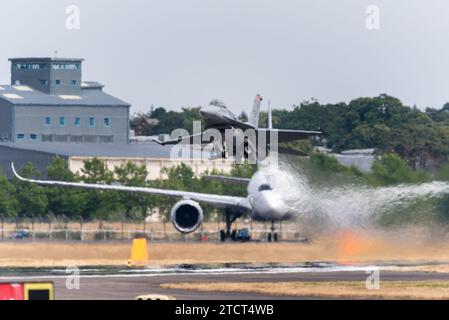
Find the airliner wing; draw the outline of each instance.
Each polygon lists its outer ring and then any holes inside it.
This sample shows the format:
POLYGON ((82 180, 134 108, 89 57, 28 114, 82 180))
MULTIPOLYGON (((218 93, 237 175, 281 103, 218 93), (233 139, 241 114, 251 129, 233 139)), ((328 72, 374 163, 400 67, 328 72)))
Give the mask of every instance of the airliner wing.
POLYGON ((249 185, 250 179, 237 177, 222 176, 212 175, 207 175, 202 177, 204 178, 204 179, 212 181, 216 181, 225 183, 234 184, 245 186, 249 185))
POLYGON ((109 185, 93 184, 70 182, 59 181, 41 180, 29 179, 22 177, 17 173, 13 163, 11 166, 13 172, 17 179, 26 182, 38 184, 44 186, 75 188, 80 188, 98 190, 120 191, 134 193, 141 193, 176 197, 188 199, 213 205, 219 207, 230 207, 238 209, 242 211, 250 211, 252 208, 247 198, 240 197, 209 194, 172 190, 167 190, 154 188, 138 187, 132 187, 116 185, 109 185))

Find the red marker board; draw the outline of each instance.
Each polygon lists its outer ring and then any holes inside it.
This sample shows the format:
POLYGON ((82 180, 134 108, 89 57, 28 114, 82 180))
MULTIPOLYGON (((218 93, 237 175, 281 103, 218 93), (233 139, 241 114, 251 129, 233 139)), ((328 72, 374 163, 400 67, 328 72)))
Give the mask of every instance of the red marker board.
POLYGON ((0 283, 0 300, 24 300, 24 284, 4 284, 0 283))

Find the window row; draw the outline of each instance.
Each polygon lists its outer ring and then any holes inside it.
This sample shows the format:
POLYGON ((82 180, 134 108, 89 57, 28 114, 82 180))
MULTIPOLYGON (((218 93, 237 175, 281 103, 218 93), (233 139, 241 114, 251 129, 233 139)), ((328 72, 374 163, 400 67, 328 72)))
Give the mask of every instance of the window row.
MULTIPOLYGON (((96 123, 97 121, 95 117, 89 117, 88 119, 88 123, 89 127, 94 128, 96 127, 96 123)), ((75 117, 73 122, 75 127, 81 127, 82 121, 81 117, 75 117)), ((103 126, 106 127, 110 127, 111 125, 111 119, 106 117, 107 118, 103 118, 103 126)), ((51 126, 52 124, 52 120, 54 120, 50 117, 46 117, 45 116, 44 121, 45 126, 51 126)), ((64 117, 59 117, 59 126, 64 127, 66 124, 66 118, 64 117)))
MULTIPOLYGON (((42 80, 39 80, 42 85, 48 85, 49 81, 45 79, 40 79, 42 80)), ((75 86, 79 83, 78 82, 77 80, 71 80, 70 83, 70 85, 75 86)), ((62 85, 63 83, 63 81, 61 80, 56 80, 53 82, 57 85, 62 85)))
MULTIPOLYGON (((42 85, 47 85, 49 84, 49 80, 45 79, 40 79, 39 82, 42 85)), ((23 81, 21 80, 15 80, 14 83, 14 85, 22 85, 23 83, 23 81)), ((75 86, 79 83, 78 82, 77 80, 71 80, 70 83, 70 85, 75 86)), ((54 84, 58 85, 62 85, 63 83, 63 81, 61 80, 56 80, 55 79, 54 84)))
POLYGON ((81 66, 80 63, 67 63, 63 64, 52 64, 52 68, 55 70, 76 70, 80 69, 81 66))
POLYGON ((17 135, 17 140, 20 141, 30 140, 31 141, 54 142, 64 142, 87 143, 111 143, 115 140, 113 136, 93 135, 59 135, 53 134, 47 135, 43 134, 40 138, 37 134, 32 134, 26 135, 21 133, 17 135))
MULTIPOLYGON (((48 64, 44 63, 15 63, 15 68, 19 70, 33 70, 48 69, 48 64)), ((78 70, 82 67, 80 63, 55 63, 53 64, 52 65, 52 69, 57 70, 78 70)))
POLYGON ((16 69, 23 70, 34 70, 47 69, 48 67, 48 65, 44 63, 16 63, 15 66, 16 69))
MULTIPOLYGON (((34 141, 38 140, 38 135, 36 134, 30 134, 29 137, 29 139, 34 141)), ((17 140, 21 141, 25 140, 25 134, 17 134, 17 140)))

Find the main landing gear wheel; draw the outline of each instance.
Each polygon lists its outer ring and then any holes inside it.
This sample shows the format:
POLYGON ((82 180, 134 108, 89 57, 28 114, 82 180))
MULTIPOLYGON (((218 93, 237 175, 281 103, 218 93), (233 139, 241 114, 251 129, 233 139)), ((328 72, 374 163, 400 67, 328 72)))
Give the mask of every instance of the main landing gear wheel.
POLYGON ((271 230, 272 231, 267 234, 267 241, 270 242, 278 242, 279 240, 279 238, 278 234, 275 230, 275 223, 276 222, 272 221, 271 230))
POLYGON ((238 216, 234 214, 227 212, 225 213, 226 225, 226 229, 224 230, 220 230, 220 242, 224 242, 229 239, 236 242, 238 237, 237 230, 232 230, 231 232, 232 223, 236 220, 238 216))
POLYGON ((226 240, 226 234, 225 230, 220 230, 220 240, 221 242, 225 242, 226 240))

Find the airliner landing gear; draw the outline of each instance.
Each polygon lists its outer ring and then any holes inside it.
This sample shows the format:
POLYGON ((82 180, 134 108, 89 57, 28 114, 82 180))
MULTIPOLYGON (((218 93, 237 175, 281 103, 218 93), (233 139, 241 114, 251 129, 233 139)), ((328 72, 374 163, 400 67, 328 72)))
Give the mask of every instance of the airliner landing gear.
POLYGON ((245 242, 250 240, 251 238, 251 234, 249 229, 247 228, 237 229, 231 230, 232 226, 232 222, 233 224, 238 217, 242 216, 238 213, 226 212, 225 216, 226 220, 226 229, 224 230, 220 230, 220 238, 221 242, 224 242, 228 240, 235 241, 245 242))
POLYGON ((275 224, 275 223, 273 220, 271 223, 271 232, 267 234, 267 241, 270 242, 278 242, 279 239, 278 234, 276 231, 275 224))
POLYGON ((231 239, 233 241, 237 241, 237 230, 232 230, 231 232, 232 224, 237 218, 237 216, 230 213, 226 212, 225 217, 226 221, 226 229, 224 230, 220 230, 220 238, 221 242, 225 242, 227 239, 231 239))

